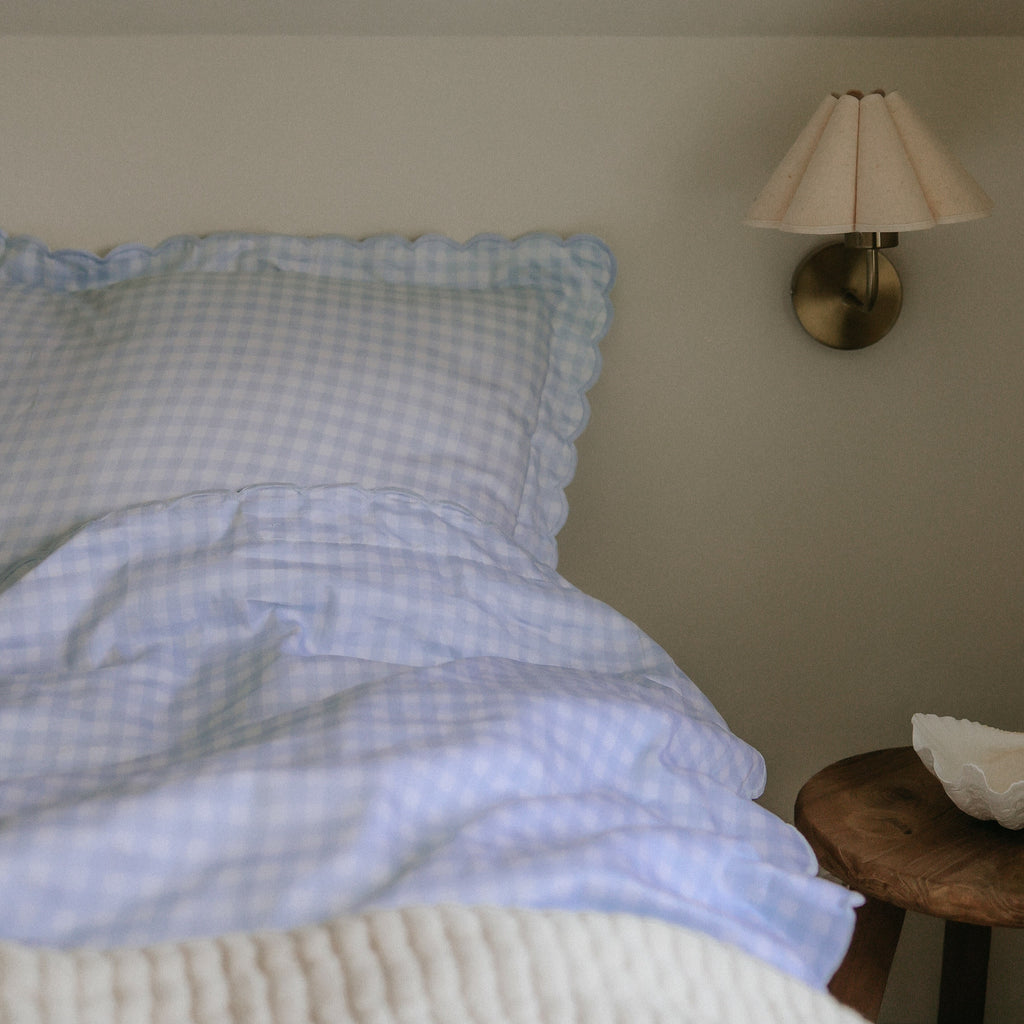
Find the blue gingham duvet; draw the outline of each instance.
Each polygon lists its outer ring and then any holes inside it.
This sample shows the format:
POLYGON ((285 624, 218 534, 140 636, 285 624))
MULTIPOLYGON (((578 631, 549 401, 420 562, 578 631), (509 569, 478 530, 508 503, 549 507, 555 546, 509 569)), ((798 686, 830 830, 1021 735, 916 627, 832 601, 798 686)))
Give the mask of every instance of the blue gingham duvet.
POLYGON ((764 782, 760 755, 731 734, 709 701, 635 625, 577 590, 488 525, 458 509, 401 492, 266 486, 235 492, 211 492, 119 511, 89 523, 0 593, 0 878, 3 882, 2 936, 36 944, 110 946, 318 921, 340 912, 377 906, 450 902, 631 911, 689 925, 728 940, 814 985, 823 985, 841 958, 853 924, 850 894, 816 877, 813 857, 797 832, 752 802, 764 782))

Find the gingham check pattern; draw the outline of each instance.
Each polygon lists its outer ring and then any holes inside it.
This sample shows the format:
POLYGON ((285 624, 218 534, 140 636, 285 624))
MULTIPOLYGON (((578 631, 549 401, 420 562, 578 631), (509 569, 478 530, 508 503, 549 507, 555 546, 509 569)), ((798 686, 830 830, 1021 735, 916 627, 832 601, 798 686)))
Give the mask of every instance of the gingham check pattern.
POLYGON ((486 235, 460 246, 444 238, 348 240, 235 235, 172 239, 155 249, 126 246, 101 259, 82 252, 51 252, 36 241, 0 236, 0 576, 90 518, 125 506, 204 490, 273 483, 397 488, 458 505, 496 526, 550 565, 556 562, 555 534, 565 519, 564 487, 575 469, 573 441, 587 420, 585 393, 599 370, 597 343, 608 325, 614 261, 597 239, 532 235, 514 242, 486 235))
POLYGON ((764 780, 761 757, 731 734, 706 698, 634 624, 576 590, 489 525, 453 507, 394 492, 268 487, 193 496, 116 513, 90 524, 0 595, 0 866, 5 892, 0 934, 32 943, 112 945, 309 922, 368 907, 447 902, 630 911, 698 927, 815 984, 822 984, 840 957, 852 925, 851 895, 815 877, 815 859, 796 831, 751 802, 764 780))

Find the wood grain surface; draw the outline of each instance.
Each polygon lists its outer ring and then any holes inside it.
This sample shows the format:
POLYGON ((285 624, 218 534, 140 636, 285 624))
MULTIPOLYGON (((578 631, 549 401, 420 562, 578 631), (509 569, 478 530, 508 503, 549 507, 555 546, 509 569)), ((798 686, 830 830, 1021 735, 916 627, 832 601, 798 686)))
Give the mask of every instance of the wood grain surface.
POLYGON ((910 746, 878 751, 845 759, 819 772, 805 784, 797 798, 795 820, 825 868, 857 891, 902 908, 975 925, 1024 927, 1024 830, 1014 831, 966 815, 956 807, 910 746))

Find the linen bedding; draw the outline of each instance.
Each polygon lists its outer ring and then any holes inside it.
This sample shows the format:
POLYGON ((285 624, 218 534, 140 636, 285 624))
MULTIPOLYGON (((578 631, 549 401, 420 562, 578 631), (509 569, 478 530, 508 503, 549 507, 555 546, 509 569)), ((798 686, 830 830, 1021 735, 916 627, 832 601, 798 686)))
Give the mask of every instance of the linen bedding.
MULTIPOLYGON (((702 693, 635 625, 557 574, 555 534, 596 374, 615 262, 600 241, 536 236, 465 243, 243 235, 123 247, 103 259, 5 236, 0 261, 0 1005, 11 1020, 557 1020, 573 1000, 584 999, 584 1019, 617 1019, 611 1008, 627 988, 638 1019, 658 1019, 666 1000, 692 997, 696 981, 678 944, 699 943, 711 963, 749 962, 757 986, 780 987, 807 1004, 808 1020, 839 1012, 822 992, 853 931, 854 895, 816 876, 815 858, 795 829, 758 807, 765 767, 702 693), (636 947, 604 1002, 588 998, 565 966, 560 981, 537 981, 536 963, 636 947), (499 933, 503 997, 530 977, 527 997, 453 1009, 499 933), (274 1014, 253 1017, 232 987, 250 967, 272 989, 307 994, 274 1014), (407 938, 375 950, 356 970, 353 942, 386 925, 407 938), (636 965, 652 950, 677 972, 686 997, 636 965), (393 986, 420 972, 418 996, 398 1000, 393 986), (372 997, 351 994, 368 977, 385 977, 372 997)), ((729 1009, 739 996, 715 996, 723 1015, 680 1019, 772 1019, 729 1009)))

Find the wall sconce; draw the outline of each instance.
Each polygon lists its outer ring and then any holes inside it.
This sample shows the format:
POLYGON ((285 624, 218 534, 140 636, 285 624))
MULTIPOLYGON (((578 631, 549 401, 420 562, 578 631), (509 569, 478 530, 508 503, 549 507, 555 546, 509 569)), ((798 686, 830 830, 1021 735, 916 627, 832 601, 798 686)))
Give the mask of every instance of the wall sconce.
POLYGON ((793 307, 805 330, 823 344, 840 349, 861 349, 881 339, 897 321, 902 301, 902 289, 896 269, 881 250, 898 245, 898 233, 987 216, 994 204, 969 174, 943 147, 897 92, 876 92, 866 95, 856 92, 827 96, 748 211, 745 224, 807 234, 845 234, 845 241, 814 251, 797 267, 792 284, 793 307))

